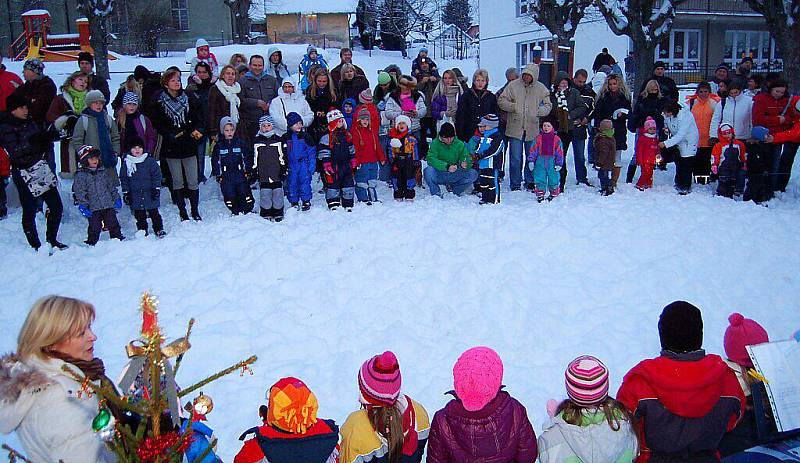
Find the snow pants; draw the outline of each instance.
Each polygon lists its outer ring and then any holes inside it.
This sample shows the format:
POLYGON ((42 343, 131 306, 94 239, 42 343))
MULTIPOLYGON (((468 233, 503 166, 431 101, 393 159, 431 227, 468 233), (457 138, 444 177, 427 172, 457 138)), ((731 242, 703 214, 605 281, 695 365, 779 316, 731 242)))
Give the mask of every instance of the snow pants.
POLYGON ((414 160, 406 157, 401 158, 396 158, 392 161, 391 178, 394 193, 393 195, 396 200, 413 200, 415 196, 415 191, 416 181, 415 177, 417 166, 414 160))
POLYGON ((378 182, 380 164, 376 162, 372 163, 361 164, 356 171, 355 176, 355 191, 358 201, 363 202, 378 201, 376 189, 378 182))
POLYGON ((642 171, 639 179, 637 182, 636 187, 640 189, 647 189, 652 188, 653 184, 653 176, 654 172, 655 164, 647 163, 641 166, 642 171))
POLYGON ((254 199, 248 184, 242 175, 242 178, 228 181, 224 177, 221 183, 221 188, 224 201, 226 205, 235 216, 241 213, 247 214, 252 211, 254 204, 254 199))
POLYGON ((96 211, 93 211, 91 217, 88 218, 88 226, 86 243, 90 245, 95 245, 99 240, 100 234, 104 225, 107 227, 111 238, 124 239, 121 231, 121 227, 117 219, 116 211, 113 207, 96 211))
POLYGON ((329 178, 328 174, 324 173, 327 182, 327 188, 325 192, 326 201, 330 209, 334 209, 340 206, 348 208, 352 208, 354 203, 354 196, 355 184, 353 172, 349 164, 334 165, 334 174, 329 178))
POLYGON ((288 194, 288 199, 291 204, 295 204, 299 201, 310 201, 312 197, 311 179, 312 174, 303 163, 292 163, 289 167, 287 182, 288 194))
POLYGON ((276 182, 261 182, 259 194, 260 216, 271 220, 282 219, 284 214, 284 193, 283 184, 280 180, 276 182))
POLYGON ((550 191, 553 197, 560 193, 559 185, 560 179, 560 175, 555 169, 555 156, 539 156, 535 162, 533 172, 536 196, 544 196, 546 191, 550 191))

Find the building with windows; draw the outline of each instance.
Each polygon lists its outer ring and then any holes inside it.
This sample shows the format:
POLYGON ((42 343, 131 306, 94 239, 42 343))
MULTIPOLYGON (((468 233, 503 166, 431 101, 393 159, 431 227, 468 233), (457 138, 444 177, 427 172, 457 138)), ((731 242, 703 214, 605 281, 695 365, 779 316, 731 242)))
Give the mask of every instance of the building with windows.
POLYGON ((331 0, 323 2, 308 0, 280 0, 266 4, 266 9, 257 2, 253 3, 253 30, 265 34, 267 43, 311 43, 324 48, 332 47, 337 48, 350 46, 350 24, 355 18, 357 0, 331 0))

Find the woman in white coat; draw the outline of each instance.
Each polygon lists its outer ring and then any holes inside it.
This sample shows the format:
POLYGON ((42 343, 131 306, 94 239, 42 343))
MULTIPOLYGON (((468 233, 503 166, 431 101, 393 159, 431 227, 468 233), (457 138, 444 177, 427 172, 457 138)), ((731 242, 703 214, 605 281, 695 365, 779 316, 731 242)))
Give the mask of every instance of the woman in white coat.
POLYGON ((107 381, 102 361, 94 356, 94 343, 97 339, 91 328, 95 315, 94 307, 87 302, 59 296, 48 296, 36 302, 27 317, 19 334, 17 352, 0 358, 0 431, 4 434, 16 432, 30 461, 41 463, 114 463, 116 459, 101 440, 93 434, 92 421, 98 412, 98 398, 96 394, 89 395, 82 391, 81 383, 62 370, 65 366, 77 374, 96 382, 107 381))
POLYGON ((302 119, 304 128, 308 128, 314 119, 314 115, 306 99, 298 90, 296 78, 292 76, 283 80, 282 84, 278 91, 278 96, 274 98, 270 104, 269 111, 270 115, 273 119, 275 132, 278 136, 283 136, 287 131, 287 115, 292 112, 296 112, 302 119))
POLYGON ((668 134, 668 138, 659 144, 660 148, 665 149, 676 147, 679 151, 679 155, 675 157, 676 170, 675 179, 675 187, 679 194, 684 195, 691 191, 694 160, 699 142, 699 132, 694 118, 689 108, 683 108, 674 100, 665 105, 663 112, 665 123, 665 130, 668 134))

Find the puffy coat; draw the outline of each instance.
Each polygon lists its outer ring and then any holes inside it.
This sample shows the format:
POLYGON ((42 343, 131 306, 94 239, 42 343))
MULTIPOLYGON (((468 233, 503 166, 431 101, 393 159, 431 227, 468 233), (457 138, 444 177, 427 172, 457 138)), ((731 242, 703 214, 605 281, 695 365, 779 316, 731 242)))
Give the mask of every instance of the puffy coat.
POLYGON ((311 173, 314 173, 317 157, 317 153, 316 146, 312 138, 304 131, 298 133, 290 131, 285 134, 282 139, 285 144, 288 161, 289 169, 300 169, 304 167, 311 173))
MULTIPOLYGON (((415 103, 417 113, 417 117, 411 117, 411 126, 409 129, 410 132, 414 132, 420 129, 420 119, 426 116, 427 112, 424 95, 418 91, 413 91, 411 97, 415 103)), ((386 117, 393 122, 395 118, 403 113, 400 100, 401 98, 400 90, 398 88, 386 98, 385 113, 386 117)))
POLYGON ((382 162, 386 162, 386 157, 377 133, 372 127, 363 127, 356 119, 351 130, 353 144, 355 148, 355 153, 358 165, 369 163, 382 162))
POLYGON ((254 133, 246 133, 246 140, 251 140, 257 130, 258 120, 268 112, 260 109, 256 103, 261 100, 269 104, 278 94, 278 89, 277 80, 269 74, 263 73, 258 77, 254 76, 249 70, 239 81, 241 87, 241 91, 239 95, 241 101, 240 110, 240 119, 239 124, 244 124, 248 126, 247 132, 251 131, 254 133))
POLYGON ((128 169, 127 164, 123 159, 119 174, 123 193, 129 193, 130 199, 130 207, 134 210, 146 210, 157 209, 160 205, 159 197, 153 198, 152 194, 153 190, 159 190, 161 186, 162 174, 159 165, 153 157, 145 153, 146 159, 138 164, 135 172, 131 174, 128 169))
POLYGON ((721 357, 700 351, 683 354, 667 353, 657 358, 644 360, 631 369, 625 376, 617 397, 638 420, 637 428, 640 438, 641 451, 637 463, 682 461, 689 463, 718 462, 717 447, 725 432, 734 428, 745 409, 745 397, 735 375, 721 357))
POLYGON ((687 104, 693 114, 699 133, 699 147, 711 147, 709 140, 710 136, 710 126, 715 106, 719 103, 719 96, 712 94, 707 99, 703 100, 694 95, 687 97, 687 104))
POLYGON ((792 118, 793 110, 790 99, 788 94, 781 98, 776 100, 769 92, 762 92, 753 97, 752 118, 753 125, 766 127, 772 133, 778 133, 789 129, 792 125, 792 118), (785 122, 781 125, 779 118, 782 114, 785 118, 785 122))
MULTIPOLYGON (((539 65, 529 64, 522 70, 522 75, 529 75, 534 79, 530 85, 526 85, 522 77, 510 83, 500 96, 498 103, 500 109, 508 113, 505 134, 509 137, 517 139, 523 139, 527 141, 533 140, 539 133, 539 118, 550 114, 552 107, 547 87, 538 81, 539 73, 539 65)), ((484 112, 481 116, 497 110, 484 112)), ((462 107, 459 103, 459 113, 462 107)), ((478 119, 473 123, 477 125, 478 119)), ((461 139, 461 132, 458 132, 461 139)))
POLYGON ((614 136, 617 150, 627 150, 627 129, 626 127, 627 115, 620 113, 616 119, 612 116, 619 110, 631 111, 631 103, 622 92, 611 93, 607 92, 596 101, 594 114, 595 126, 599 125, 602 120, 607 119, 612 120, 614 131, 614 136))
POLYGON ((356 119, 359 113, 363 109, 367 109, 370 114, 370 127, 373 132, 377 135, 379 135, 380 128, 381 122, 381 117, 378 109, 376 105, 372 103, 365 104, 360 104, 356 107, 354 113, 356 119))
POLYGON ((306 90, 310 85, 310 82, 308 76, 311 67, 316 65, 326 69, 328 68, 328 64, 322 55, 318 53, 317 58, 313 61, 306 53, 304 56, 299 65, 299 72, 302 77, 301 80, 301 89, 304 94, 306 90))
POLYGON ((79 205, 87 206, 92 212, 107 209, 113 208, 116 201, 120 199, 119 193, 111 176, 106 174, 105 169, 101 166, 94 168, 90 168, 82 166, 76 174, 72 187, 73 194, 76 201, 79 205))
POLYGON ((617 431, 611 428, 602 412, 597 412, 584 417, 589 422, 581 426, 569 424, 560 416, 556 416, 544 425, 543 432, 538 438, 539 463, 563 463, 577 461, 584 463, 631 463, 637 455, 638 445, 635 432, 630 422, 622 419, 618 419, 619 427, 617 431))
POLYGON ((5 117, 0 113, 0 146, 7 152, 12 169, 27 169, 33 166, 36 162, 45 159, 50 143, 59 136, 55 131, 42 130, 38 124, 30 119, 23 120, 10 116, 5 117))
POLYGON ((34 121, 41 126, 45 125, 47 112, 53 99, 56 97, 57 91, 56 85, 50 77, 46 76, 27 81, 13 92, 29 99, 29 117, 34 121))
POLYGON ((257 172, 260 183, 273 183, 281 181, 285 179, 288 167, 287 152, 287 148, 281 137, 273 133, 270 137, 259 134, 254 138, 254 170, 257 172))
POLYGON ((291 77, 291 73, 282 59, 282 51, 277 47, 272 46, 268 50, 264 70, 265 73, 275 78, 278 87, 282 86, 282 81, 291 77), (274 53, 278 53, 280 60, 277 64, 274 64, 269 60, 274 53))
POLYGON ((650 165, 655 165, 656 161, 656 158, 660 151, 659 146, 659 140, 657 134, 653 137, 648 137, 643 128, 637 130, 638 136, 636 143, 635 156, 637 165, 641 166, 650 165))
POLYGON ((726 122, 732 125, 736 134, 737 139, 746 140, 750 138, 752 127, 752 108, 753 102, 752 98, 744 94, 741 94, 735 98, 730 96, 721 101, 715 106, 709 129, 709 134, 717 134, 721 123, 726 122))
POLYGON ((554 157, 554 165, 563 166, 565 157, 563 149, 563 145, 561 139, 556 135, 553 142, 553 151, 550 153, 543 153, 543 143, 541 134, 539 135, 527 156, 527 161, 535 163, 540 156, 545 157, 554 157))
POLYGON ((235 137, 230 140, 221 137, 215 145, 212 155, 211 163, 213 176, 222 176, 223 189, 229 185, 238 185, 246 182, 245 174, 249 174, 250 170, 253 165, 253 156, 250 147, 243 141, 235 137))
POLYGON ((455 137, 449 146, 437 138, 430 145, 429 151, 426 159, 427 163, 438 171, 445 172, 451 166, 456 166, 461 169, 462 163, 466 162, 468 169, 472 164, 472 159, 465 143, 455 137))
POLYGON ((669 137, 664 142, 666 148, 677 146, 680 152, 681 157, 690 157, 696 154, 699 141, 699 132, 693 114, 685 108, 682 108, 677 115, 670 117, 665 117, 665 125, 670 133, 669 137))
POLYGON ((338 438, 338 428, 333 420, 318 419, 316 423, 303 434, 290 434, 266 424, 256 428, 251 428, 241 435, 241 439, 253 433, 255 437, 246 441, 241 449, 234 458, 233 463, 260 463, 266 461, 273 463, 293 463, 297 462, 310 463, 336 463, 339 452, 337 448, 338 438))
POLYGON ((277 135, 281 136, 287 132, 287 115, 291 112, 297 113, 302 119, 304 127, 309 127, 314 120, 314 115, 308 102, 304 97, 297 89, 296 82, 294 82, 296 91, 291 94, 286 94, 281 86, 278 91, 278 95, 270 104, 269 113, 274 121, 274 129, 277 135))
POLYGON ((458 138, 467 143, 474 134, 482 117, 488 114, 498 114, 499 110, 497 99, 493 93, 488 90, 477 91, 474 87, 462 93, 458 103, 455 122, 456 134, 458 138))
MULTIPOLYGON (((100 143, 99 126, 96 118, 83 113, 77 119, 70 144, 70 151, 74 153, 83 145, 89 145, 94 147, 100 149, 100 143)), ((102 113, 108 129, 113 153, 117 156, 121 155, 120 135, 117 124, 113 120, 106 110, 104 109, 102 113)), ((110 168, 116 166, 116 159, 107 159, 102 156, 103 166, 110 168)))
POLYGON ((629 131, 635 133, 642 128, 647 117, 651 117, 655 120, 657 128, 657 134, 663 133, 664 124, 663 109, 670 100, 666 97, 659 97, 655 95, 648 94, 646 98, 637 97, 633 110, 627 120, 627 126, 629 131))
POLYGON ((535 434, 524 406, 506 392, 502 390, 492 401, 479 411, 467 411, 458 399, 451 400, 443 409, 436 412, 430 429, 427 463, 455 463, 479 461, 483 463, 509 463, 534 462, 537 457, 537 443, 535 434))
POLYGON ((7 71, 5 65, 0 64, 0 112, 6 112, 6 98, 20 86, 23 85, 23 81, 15 73, 7 71))
POLYGON ((0 399, 4 403, 0 410, 0 434, 15 432, 22 443, 24 452, 29 459, 38 463, 112 463, 116 461, 103 442, 97 438, 91 428, 92 421, 98 412, 98 395, 79 394, 82 386, 62 370, 62 366, 67 366, 80 375, 80 371, 75 367, 57 359, 45 360, 34 358, 22 363, 15 355, 8 355, 0 359, 0 399))
POLYGON ((161 159, 182 159, 197 156, 197 143, 191 135, 194 129, 202 133, 206 128, 202 125, 203 120, 198 113, 199 109, 196 99, 188 97, 188 109, 182 116, 182 120, 176 120, 168 115, 168 110, 159 101, 162 95, 167 99, 173 98, 165 89, 156 98, 156 109, 151 117, 152 122, 162 137, 162 142, 160 154, 161 159))
MULTIPOLYGON (((219 123, 222 118, 227 116, 231 116, 231 110, 230 103, 216 85, 224 85, 224 83, 214 84, 209 91, 208 100, 208 111, 206 119, 206 134, 210 136, 219 136, 219 123)), ((237 109, 240 119, 237 123, 236 135, 243 137, 243 133, 247 124, 241 123, 242 99, 241 89, 238 95, 240 99, 237 109)), ((216 82, 222 82, 220 79, 216 82)))
POLYGON ((606 170, 613 170, 617 148, 614 138, 608 137, 598 132, 593 139, 593 143, 595 159, 595 164, 599 169, 606 170))

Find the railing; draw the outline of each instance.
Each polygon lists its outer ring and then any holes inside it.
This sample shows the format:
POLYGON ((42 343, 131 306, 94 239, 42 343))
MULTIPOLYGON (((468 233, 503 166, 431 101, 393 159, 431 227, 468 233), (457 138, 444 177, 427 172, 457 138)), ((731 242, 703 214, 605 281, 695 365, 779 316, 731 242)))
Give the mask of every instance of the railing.
MULTIPOLYGON (((697 13, 720 14, 740 13, 743 14, 756 14, 748 5, 745 0, 686 0, 676 7, 677 13, 697 13)), ((657 6, 660 6, 661 1, 656 1, 657 6)))
MULTIPOLYGON (((710 67, 701 66, 696 68, 674 69, 668 69, 665 74, 673 79, 679 85, 697 83, 713 77, 716 66, 710 67)), ((762 63, 758 66, 752 69, 752 74, 758 74, 763 75, 769 72, 782 72, 783 66, 781 59, 776 61, 762 63)), ((730 70, 730 75, 733 76, 734 70, 730 70)))

